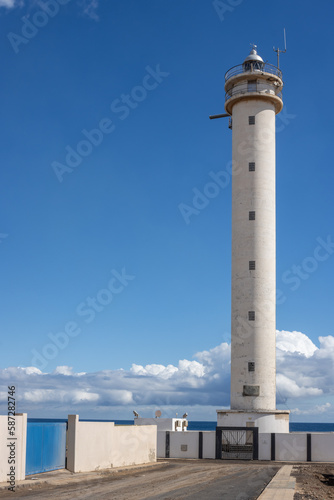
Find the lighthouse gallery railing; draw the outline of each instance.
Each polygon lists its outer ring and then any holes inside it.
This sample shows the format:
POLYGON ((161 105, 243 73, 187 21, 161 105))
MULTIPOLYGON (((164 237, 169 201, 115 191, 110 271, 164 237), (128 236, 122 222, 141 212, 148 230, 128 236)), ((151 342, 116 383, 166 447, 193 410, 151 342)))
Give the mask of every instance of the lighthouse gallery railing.
POLYGON ((276 76, 282 79, 282 73, 280 69, 273 65, 266 63, 261 64, 261 69, 258 69, 258 61, 256 65, 254 65, 251 63, 247 63, 247 70, 244 64, 237 65, 228 70, 225 75, 225 82, 232 77, 242 73, 249 74, 257 74, 268 73, 276 76))

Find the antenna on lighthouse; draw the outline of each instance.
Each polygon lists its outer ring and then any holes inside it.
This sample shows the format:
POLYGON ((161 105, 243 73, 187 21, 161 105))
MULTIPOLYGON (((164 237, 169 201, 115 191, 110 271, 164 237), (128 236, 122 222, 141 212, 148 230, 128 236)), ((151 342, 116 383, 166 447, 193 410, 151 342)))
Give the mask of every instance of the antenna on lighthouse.
POLYGON ((279 49, 278 47, 276 50, 274 46, 273 49, 277 54, 277 68, 279 68, 279 57, 280 53, 286 53, 287 48, 286 47, 286 31, 284 27, 284 50, 279 49))

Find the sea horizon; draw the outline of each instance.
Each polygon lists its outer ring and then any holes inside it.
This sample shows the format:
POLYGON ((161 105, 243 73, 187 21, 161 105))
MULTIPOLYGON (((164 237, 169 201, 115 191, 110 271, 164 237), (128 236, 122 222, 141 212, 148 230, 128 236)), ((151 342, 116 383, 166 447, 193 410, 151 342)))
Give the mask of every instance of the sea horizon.
MULTIPOLYGON (((289 432, 334 432, 334 423, 312 422, 290 422, 289 427, 289 432)), ((188 420, 188 431, 213 431, 216 429, 217 421, 202 421, 188 420)), ((117 425, 133 425, 134 420, 105 419, 80 419, 80 421, 84 421, 89 422, 89 421, 104 422, 113 422, 117 425)), ((51 423, 54 422, 67 422, 67 419, 33 418, 27 418, 28 422, 36 422, 47 421, 51 423)))

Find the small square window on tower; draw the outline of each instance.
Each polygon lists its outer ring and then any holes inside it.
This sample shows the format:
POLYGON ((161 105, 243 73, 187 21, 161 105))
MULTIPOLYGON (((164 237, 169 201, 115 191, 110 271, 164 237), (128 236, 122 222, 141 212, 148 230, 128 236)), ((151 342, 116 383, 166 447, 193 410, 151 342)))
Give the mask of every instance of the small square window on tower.
POLYGON ((249 125, 254 125, 255 123, 255 116, 249 116, 249 125))
POLYGON ((255 311, 248 311, 248 320, 251 321, 255 321, 255 311))
POLYGON ((254 372, 255 370, 255 362, 248 362, 248 371, 250 372, 254 372))
POLYGON ((255 261, 249 261, 249 270, 255 270, 256 268, 256 266, 255 261))
POLYGON ((255 172, 255 162, 249 162, 249 171, 253 172, 254 170, 255 172))
POLYGON ((255 211, 249 211, 249 220, 255 220, 255 211))

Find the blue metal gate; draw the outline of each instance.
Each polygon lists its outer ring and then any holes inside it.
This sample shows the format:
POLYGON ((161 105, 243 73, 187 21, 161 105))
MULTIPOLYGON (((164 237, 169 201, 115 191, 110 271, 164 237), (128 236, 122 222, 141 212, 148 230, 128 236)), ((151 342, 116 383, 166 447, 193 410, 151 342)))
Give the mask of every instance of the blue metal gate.
POLYGON ((67 422, 47 422, 27 422, 27 437, 26 460, 26 475, 30 475, 53 470, 65 468, 66 464, 66 438, 67 422))

